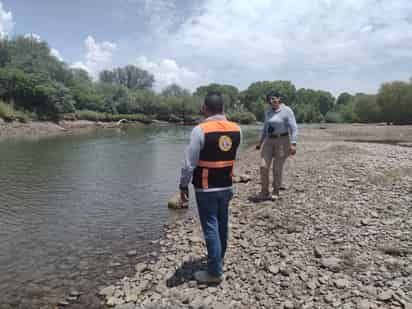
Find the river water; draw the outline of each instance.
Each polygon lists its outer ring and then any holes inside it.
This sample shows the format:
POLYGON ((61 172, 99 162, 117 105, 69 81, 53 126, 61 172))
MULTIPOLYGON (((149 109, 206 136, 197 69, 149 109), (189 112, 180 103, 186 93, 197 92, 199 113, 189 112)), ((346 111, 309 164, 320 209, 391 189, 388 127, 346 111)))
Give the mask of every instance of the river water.
MULTIPOLYGON (((0 308, 46 308, 64 298, 72 288, 84 293, 80 300, 90 308, 98 307, 99 300, 95 295, 97 289, 133 271, 137 258, 126 256, 128 251, 135 250, 142 259, 149 253, 156 251, 156 240, 161 234, 162 226, 183 216, 187 213, 167 210, 167 199, 176 192, 184 146, 188 142, 191 127, 172 127, 116 129, 102 129, 74 135, 42 138, 34 140, 20 139, 0 141, 0 308)), ((258 127, 244 127, 245 141, 255 140, 258 132, 258 127)))

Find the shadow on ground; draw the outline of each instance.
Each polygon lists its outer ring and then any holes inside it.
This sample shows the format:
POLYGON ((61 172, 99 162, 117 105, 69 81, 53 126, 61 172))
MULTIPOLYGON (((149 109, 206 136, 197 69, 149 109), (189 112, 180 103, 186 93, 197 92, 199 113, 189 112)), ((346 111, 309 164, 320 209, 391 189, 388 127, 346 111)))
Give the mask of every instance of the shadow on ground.
POLYGON ((181 285, 187 282, 195 280, 194 278, 194 274, 196 271, 203 270, 207 270, 207 259, 205 257, 181 263, 181 265, 170 278, 167 279, 166 284, 168 288, 176 287, 181 285))

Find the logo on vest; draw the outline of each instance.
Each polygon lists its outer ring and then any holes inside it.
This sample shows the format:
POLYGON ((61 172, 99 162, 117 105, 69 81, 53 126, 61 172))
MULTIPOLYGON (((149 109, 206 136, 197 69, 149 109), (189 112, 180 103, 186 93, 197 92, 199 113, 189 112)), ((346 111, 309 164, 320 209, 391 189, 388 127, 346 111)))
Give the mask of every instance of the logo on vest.
POLYGON ((232 146, 232 139, 228 136, 224 135, 219 138, 219 147, 222 151, 226 152, 230 150, 231 150, 232 146))

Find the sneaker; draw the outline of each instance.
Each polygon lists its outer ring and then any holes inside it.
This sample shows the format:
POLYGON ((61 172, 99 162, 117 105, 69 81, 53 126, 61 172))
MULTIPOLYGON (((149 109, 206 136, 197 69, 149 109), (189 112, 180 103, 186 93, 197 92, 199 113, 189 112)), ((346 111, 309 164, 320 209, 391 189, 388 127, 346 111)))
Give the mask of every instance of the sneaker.
POLYGON ((272 194, 270 197, 271 200, 274 201, 282 199, 281 198, 279 194, 272 194))
POLYGON ((199 283, 202 284, 217 284, 221 283, 223 279, 223 275, 221 276, 214 276, 210 275, 207 271, 201 270, 203 271, 198 271, 194 273, 195 280, 199 283))
POLYGON ((263 201, 272 199, 271 198, 271 195, 269 193, 261 192, 257 195, 256 199, 259 201, 263 201))

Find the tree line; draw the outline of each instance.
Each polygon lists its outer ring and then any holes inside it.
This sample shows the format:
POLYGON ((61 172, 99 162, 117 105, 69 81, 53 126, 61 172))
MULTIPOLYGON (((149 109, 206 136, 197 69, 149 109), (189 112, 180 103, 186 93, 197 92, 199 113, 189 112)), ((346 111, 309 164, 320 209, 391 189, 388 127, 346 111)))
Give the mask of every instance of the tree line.
POLYGON ((47 43, 31 37, 16 36, 12 38, 0 38, 0 117, 6 120, 15 120, 28 121, 32 119, 39 120, 82 119, 101 121, 110 121, 125 118, 131 120, 145 121, 149 122, 154 119, 175 122, 193 123, 200 119, 200 107, 205 94, 210 91, 220 91, 223 95, 226 112, 230 119, 243 123, 252 123, 257 120, 263 121, 266 108, 265 94, 271 90, 280 91, 284 102, 292 107, 299 122, 384 122, 398 124, 412 124, 412 81, 397 81, 385 83, 381 86, 377 94, 351 94, 344 92, 336 98, 328 91, 301 88, 297 90, 293 82, 280 80, 274 81, 258 81, 253 83, 246 89, 241 91, 234 86, 214 83, 198 87, 193 93, 175 84, 169 85, 158 94, 152 89, 156 79, 152 74, 134 65, 129 65, 100 72, 98 79, 94 81, 87 71, 77 68, 72 68, 52 55, 47 43))

